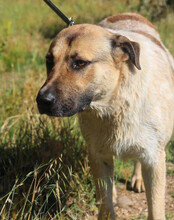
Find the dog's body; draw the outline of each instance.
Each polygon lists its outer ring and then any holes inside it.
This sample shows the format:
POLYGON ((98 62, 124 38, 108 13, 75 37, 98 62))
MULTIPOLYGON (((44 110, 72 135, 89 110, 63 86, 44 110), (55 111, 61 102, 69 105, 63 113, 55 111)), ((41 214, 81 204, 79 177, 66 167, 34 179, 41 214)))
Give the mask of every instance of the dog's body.
MULTIPOLYGON (((48 55, 53 57, 52 61, 47 63, 48 76, 46 82, 39 92, 37 100, 39 109, 41 113, 58 116, 68 116, 78 113, 82 133, 87 143, 89 151, 89 158, 96 186, 97 198, 100 202, 99 213, 99 219, 107 219, 108 215, 111 219, 115 219, 115 215, 113 207, 116 192, 113 183, 113 155, 123 158, 129 158, 141 161, 143 177, 145 185, 148 204, 149 219, 165 219, 165 147, 171 136, 173 128, 174 118, 174 62, 172 57, 161 41, 159 35, 151 23, 140 15, 128 13, 107 18, 99 24, 102 27, 91 25, 79 25, 63 30, 53 42, 49 50, 48 55)), ((141 172, 139 161, 136 166, 139 173, 141 172)))

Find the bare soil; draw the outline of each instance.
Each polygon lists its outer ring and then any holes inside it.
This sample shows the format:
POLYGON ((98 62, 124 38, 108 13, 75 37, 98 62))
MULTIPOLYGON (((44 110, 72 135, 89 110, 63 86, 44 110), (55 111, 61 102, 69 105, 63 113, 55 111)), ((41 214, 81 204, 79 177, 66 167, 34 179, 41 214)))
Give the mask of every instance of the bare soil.
MULTIPOLYGON (((119 203, 115 208, 115 210, 117 214, 117 218, 120 220, 140 219, 146 219, 148 213, 147 212, 147 204, 146 199, 145 192, 139 193, 133 192, 135 191, 126 190, 118 185, 117 187, 118 197, 119 198, 124 198, 124 200, 126 200, 125 195, 129 201, 127 205, 124 207, 119 207, 119 203)), ((166 215, 168 219, 174 220, 174 177, 167 177, 166 197, 166 215)))
MULTIPOLYGON (((148 214, 147 209, 147 204, 146 199, 145 192, 139 193, 137 193, 130 189, 129 184, 128 184, 126 189, 125 185, 119 183, 118 185, 117 183, 117 190, 118 200, 120 201, 115 207, 115 211, 117 215, 117 219, 120 220, 136 220, 134 219, 141 220, 146 219, 148 214)), ((166 197, 166 219, 169 220, 174 220, 174 176, 167 176, 166 197)), ((85 219, 92 220, 96 220, 97 218, 97 214, 94 216, 89 216, 85 219)))

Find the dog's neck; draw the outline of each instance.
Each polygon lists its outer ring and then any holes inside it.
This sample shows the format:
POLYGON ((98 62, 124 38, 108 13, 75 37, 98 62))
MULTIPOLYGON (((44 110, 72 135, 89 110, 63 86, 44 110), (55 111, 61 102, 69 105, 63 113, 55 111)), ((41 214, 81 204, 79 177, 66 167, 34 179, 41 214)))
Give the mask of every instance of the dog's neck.
MULTIPOLYGON (((129 63, 125 63, 122 67, 120 73, 120 77, 118 85, 116 89, 109 95, 110 99, 107 99, 107 97, 101 101, 96 102, 92 102, 89 109, 86 111, 91 113, 92 112, 98 117, 104 118, 105 117, 110 117, 119 118, 123 117, 130 112, 138 110, 141 107, 139 102, 141 94, 138 94, 138 92, 137 85, 141 86, 140 77, 141 72, 136 72, 136 69, 132 67, 129 63), (134 99, 128 100, 130 99, 130 94, 132 95, 131 97, 134 97, 134 99)), ((142 88, 143 90, 143 86, 142 84, 142 88)))

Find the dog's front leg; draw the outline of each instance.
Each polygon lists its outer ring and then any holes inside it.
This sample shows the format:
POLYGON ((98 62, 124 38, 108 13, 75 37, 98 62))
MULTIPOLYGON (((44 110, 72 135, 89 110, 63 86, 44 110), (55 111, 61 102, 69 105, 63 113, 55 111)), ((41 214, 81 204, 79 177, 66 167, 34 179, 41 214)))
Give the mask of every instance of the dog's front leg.
POLYGON ((165 185, 166 177, 165 158, 165 153, 163 150, 158 157, 158 161, 152 164, 153 165, 142 164, 142 169, 145 186, 148 205, 148 220, 164 220, 165 218, 165 185))
POLYGON ((95 153, 89 151, 89 159, 91 168, 94 178, 96 189, 96 196, 97 202, 99 205, 99 213, 98 218, 99 220, 103 220, 110 219, 115 220, 116 218, 113 206, 113 198, 116 197, 116 193, 115 186, 113 182, 113 177, 114 167, 113 156, 109 156, 106 159, 104 155, 100 156, 99 156, 95 153))

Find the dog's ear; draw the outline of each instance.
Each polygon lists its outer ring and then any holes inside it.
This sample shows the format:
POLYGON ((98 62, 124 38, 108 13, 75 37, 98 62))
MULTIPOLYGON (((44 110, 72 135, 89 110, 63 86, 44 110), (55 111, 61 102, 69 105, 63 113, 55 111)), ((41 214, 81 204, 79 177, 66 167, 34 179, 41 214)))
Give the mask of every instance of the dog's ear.
POLYGON ((118 48, 121 48, 124 53, 124 54, 121 55, 122 59, 122 61, 126 61, 126 60, 130 59, 132 63, 136 66, 137 69, 141 70, 141 67, 139 61, 140 51, 140 47, 138 43, 130 40, 124 36, 120 35, 114 35, 114 36, 111 41, 112 47, 112 52, 113 56, 117 56, 116 50, 118 53, 118 48))

